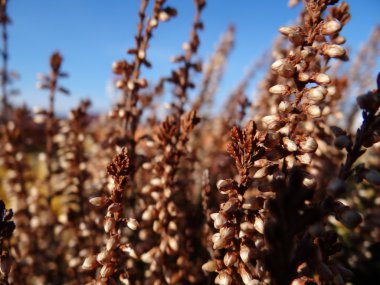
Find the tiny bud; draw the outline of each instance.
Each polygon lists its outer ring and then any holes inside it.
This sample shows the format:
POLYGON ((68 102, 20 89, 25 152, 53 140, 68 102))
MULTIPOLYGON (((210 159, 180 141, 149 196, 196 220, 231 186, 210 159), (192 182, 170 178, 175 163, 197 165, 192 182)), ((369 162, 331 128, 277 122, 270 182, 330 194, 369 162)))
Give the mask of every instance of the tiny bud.
POLYGON ((302 82, 308 82, 310 80, 310 76, 306 73, 304 72, 300 72, 298 75, 298 80, 302 82))
POLYGON ((217 215, 214 220, 214 225, 215 229, 219 229, 226 225, 228 221, 228 219, 221 213, 217 213, 217 215))
POLYGON ((287 113, 291 111, 292 110, 292 106, 290 102, 285 101, 281 101, 278 107, 278 110, 282 113, 287 113))
POLYGON ((213 260, 212 260, 202 265, 202 270, 209 272, 213 272, 217 270, 218 269, 217 262, 213 260))
POLYGON ((251 259, 252 251, 247 245, 242 245, 240 248, 240 256, 241 260, 245 263, 249 263, 250 257, 251 259))
POLYGON ((321 86, 317 86, 317 87, 312 88, 308 90, 307 97, 308 99, 313 101, 318 102, 324 99, 324 98, 327 93, 327 89, 321 86))
POLYGON ((119 235, 114 235, 110 237, 107 241, 106 246, 106 250, 109 251, 110 251, 117 247, 118 243, 119 243, 120 237, 119 235))
POLYGON ((325 85, 329 84, 331 81, 330 77, 326 74, 322 73, 320 73, 315 76, 315 80, 318 84, 325 85))
POLYGON ((97 207, 102 207, 107 206, 109 202, 109 199, 110 198, 102 196, 104 197, 95 197, 90 199, 89 202, 93 205, 97 207))
POLYGON ((256 216, 255 218, 254 227, 258 233, 259 232, 260 234, 264 234, 264 223, 262 219, 260 217, 256 216))
POLYGON ((235 252, 227 252, 224 256, 223 260, 224 264, 228 267, 230 267, 234 265, 238 258, 238 254, 235 252))
POLYGON ((276 85, 275 85, 271 87, 270 86, 269 92, 273 94, 279 95, 283 95, 287 94, 289 90, 289 86, 280 84, 276 85))
POLYGON ((287 36, 292 33, 298 32, 301 29, 297 26, 292 26, 286 27, 284 26, 279 28, 279 32, 286 36, 287 36))
POLYGON ((275 130, 279 128, 281 126, 280 121, 280 117, 277 115, 268 115, 270 116, 265 116, 262 118, 262 122, 264 127, 270 130, 275 130))
POLYGON ((308 114, 310 118, 319 118, 321 115, 321 110, 319 106, 315 105, 311 105, 309 106, 308 106, 307 110, 307 114, 308 114))
POLYGON ((282 141, 284 145, 287 150, 287 151, 292 152, 294 152, 298 150, 297 144, 293 141, 288 138, 289 137, 284 137, 282 140, 282 141))
POLYGON ((106 278, 110 276, 113 272, 113 267, 111 265, 107 264, 108 265, 104 265, 101 269, 100 274, 102 278, 106 278))
POLYGON ((342 27, 342 24, 336 19, 334 19, 324 23, 321 28, 321 33, 324 35, 332 35, 340 31, 342 27))
POLYGON ((318 145, 314 138, 310 137, 307 137, 305 140, 300 143, 301 150, 307 153, 315 152, 317 150, 318 146, 318 145))
POLYGON ((219 281, 219 285, 230 285, 232 284, 232 280, 231 276, 225 271, 221 271, 223 272, 219 273, 218 277, 219 281))
POLYGON ((91 270, 97 268, 99 264, 98 263, 96 259, 96 256, 94 255, 87 257, 84 261, 82 265, 82 269, 85 270, 91 270))
POLYGON ((119 203, 113 203, 108 207, 108 211, 111 212, 116 212, 121 211, 122 207, 123 206, 119 203))
POLYGON ((132 230, 137 230, 138 226, 139 226, 139 224, 136 219, 130 218, 129 218, 127 222, 128 229, 129 227, 132 230))
POLYGON ((295 69, 292 64, 285 59, 279 59, 273 63, 271 67, 273 71, 274 71, 283 77, 288 78, 292 77, 294 75, 295 69))
POLYGON ((342 47, 338 45, 334 44, 326 44, 322 46, 322 53, 332 58, 338 58, 343 56, 346 54, 346 50, 342 47))

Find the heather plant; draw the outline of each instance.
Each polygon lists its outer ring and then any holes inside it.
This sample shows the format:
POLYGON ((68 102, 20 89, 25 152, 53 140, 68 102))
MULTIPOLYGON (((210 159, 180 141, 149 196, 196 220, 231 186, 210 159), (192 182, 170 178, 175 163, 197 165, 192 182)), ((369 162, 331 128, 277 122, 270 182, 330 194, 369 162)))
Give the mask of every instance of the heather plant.
POLYGON ((151 40, 162 23, 176 20, 177 10, 164 0, 141 0, 133 46, 127 50, 127 57, 112 64, 116 87, 120 92, 120 100, 113 105, 107 114, 90 114, 90 100, 82 100, 65 118, 57 115, 56 96, 71 94, 60 82, 69 75, 62 71, 63 56, 58 52, 51 54, 49 75, 39 75, 38 87, 49 91, 48 108, 31 110, 26 106, 14 106, 10 99, 13 73, 8 70, 8 26, 7 0, 0 2, 0 21, 2 28, 2 48, 0 140, 1 181, 0 222, 0 284, 134 284, 138 285, 191 284, 235 285, 240 284, 372 284, 379 271, 379 188, 380 182, 379 141, 380 73, 376 79, 372 77, 378 54, 379 30, 378 26, 351 65, 341 65, 349 59, 349 34, 346 38, 341 34, 351 17, 348 4, 337 0, 289 1, 289 6, 303 5, 300 15, 294 25, 279 28, 279 35, 271 47, 251 65, 245 76, 229 94, 223 107, 210 112, 219 98, 220 87, 235 40, 235 26, 229 26, 210 58, 203 64, 199 53, 204 25, 205 0, 194 0, 195 12, 188 39, 182 46, 182 52, 172 58, 173 68, 169 75, 159 74, 155 80, 148 81, 145 70, 156 64, 149 54, 155 47, 151 40), (353 133, 351 125, 358 110, 346 113, 352 96, 358 96, 355 103, 361 114, 360 127, 353 133), (249 96, 249 85, 261 72, 265 73, 255 90, 256 97, 249 96), (377 89, 367 90, 376 81, 377 89))

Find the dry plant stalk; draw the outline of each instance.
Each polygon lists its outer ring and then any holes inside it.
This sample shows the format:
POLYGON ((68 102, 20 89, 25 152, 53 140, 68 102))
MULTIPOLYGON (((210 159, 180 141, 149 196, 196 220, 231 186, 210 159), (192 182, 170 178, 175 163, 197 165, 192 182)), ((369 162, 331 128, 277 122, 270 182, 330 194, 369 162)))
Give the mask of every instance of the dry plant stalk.
MULTIPOLYGON (((0 20, 3 29, 2 105, 0 126, 1 194, 5 194, 5 202, 0 201, 0 284, 134 284, 138 285, 197 284, 239 285, 244 284, 344 284, 348 282, 368 281, 380 271, 376 262, 376 249, 380 241, 379 209, 380 162, 379 158, 380 126, 380 73, 377 79, 377 88, 357 97, 357 104, 362 111, 363 122, 355 134, 343 129, 341 105, 345 93, 353 90, 354 75, 357 85, 367 88, 374 62, 360 53, 352 68, 366 66, 368 72, 356 74, 333 62, 349 60, 344 39, 340 32, 350 19, 349 4, 335 0, 290 0, 289 7, 303 2, 304 7, 295 25, 279 28, 281 35, 272 46, 272 56, 256 62, 226 101, 225 109, 214 116, 204 111, 214 103, 234 40, 234 28, 230 26, 207 64, 203 65, 203 76, 197 83, 197 75, 202 69, 199 53, 205 0, 194 0, 195 12, 189 40, 182 45, 183 52, 172 59, 175 66, 169 75, 158 78, 155 85, 148 81, 143 69, 155 63, 148 58, 152 38, 158 26, 177 15, 177 11, 164 0, 141 0, 134 46, 128 50, 129 59, 116 61, 112 66, 122 98, 106 116, 89 114, 90 101, 86 100, 70 111, 68 118, 57 118, 55 104, 57 91, 69 96, 69 91, 58 84, 68 74, 62 71, 62 55, 56 52, 50 57, 50 75, 41 75, 39 87, 49 91, 49 106, 47 110, 36 110, 33 118, 27 106, 15 107, 10 103, 12 72, 8 71, 8 1, 0 0, 0 20), (273 60, 259 86, 258 97, 248 99, 246 92, 252 77, 265 68, 268 60, 273 60), (172 96, 165 114, 161 113, 161 100, 166 94, 166 84, 171 87, 172 96), (44 158, 42 168, 37 157, 44 158), (190 98, 194 88, 195 98, 190 98)), ((364 50, 370 54, 377 53, 378 33, 375 33, 364 50)))

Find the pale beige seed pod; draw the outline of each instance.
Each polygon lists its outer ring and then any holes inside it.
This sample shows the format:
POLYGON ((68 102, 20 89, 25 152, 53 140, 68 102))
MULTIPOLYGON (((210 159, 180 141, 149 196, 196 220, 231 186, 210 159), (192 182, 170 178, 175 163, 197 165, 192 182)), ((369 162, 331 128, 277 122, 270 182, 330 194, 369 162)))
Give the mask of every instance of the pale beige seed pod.
POLYGON ((277 84, 279 85, 275 85, 269 88, 269 92, 273 94, 280 95, 286 95, 288 92, 290 88, 289 87, 289 86, 281 84, 277 84))
POLYGON ((119 203, 113 203, 108 207, 108 211, 112 213, 120 211, 122 209, 122 205, 119 203))
POLYGON ((342 29, 342 25, 339 20, 335 19, 328 21, 323 24, 321 28, 321 33, 324 35, 331 35, 335 34, 341 30, 342 29))
POLYGON ((104 265, 101 269, 100 274, 102 278, 108 278, 112 274, 114 270, 112 266, 113 265, 106 264, 108 265, 104 265))
POLYGON ((321 115, 321 110, 319 106, 315 105, 311 105, 307 107, 307 113, 311 119, 312 118, 315 119, 315 118, 319 118, 321 115))
MULTIPOLYGON (((322 101, 325 97, 326 93, 327 95, 327 89, 322 86, 318 86, 310 89, 309 90, 307 93, 307 98, 310 100, 317 102, 322 101)), ((320 114, 316 116, 319 117, 320 115, 320 114)), ((319 110, 319 107, 318 108, 319 110)))
POLYGON ((318 145, 315 139, 311 137, 307 137, 305 140, 300 143, 300 146, 301 150, 307 153, 311 153, 316 151, 318 147, 318 145))
POLYGON ((240 272, 239 272, 244 284, 246 285, 250 284, 251 281, 253 281, 253 275, 245 266, 241 266, 243 267, 240 267, 240 272))
POLYGON ((287 150, 287 151, 292 152, 296 152, 298 149, 298 147, 296 143, 287 137, 284 137, 282 140, 282 141, 284 145, 287 150))
POLYGON ((104 229, 106 233, 108 233, 114 230, 115 228, 116 223, 114 219, 109 217, 107 217, 104 224, 104 229))
POLYGON ((319 84, 324 85, 330 84, 331 82, 331 77, 326 74, 322 73, 318 73, 315 77, 315 81, 319 84))
POLYGON ((228 221, 229 220, 225 217, 226 216, 220 213, 219 212, 214 220, 214 225, 215 229, 219 229, 226 225, 228 221))
POLYGON ((215 280, 215 283, 220 285, 231 285, 232 283, 232 279, 230 275, 225 271, 221 271, 217 277, 218 279, 218 283, 216 282, 217 280, 215 280))
POLYGON ((279 112, 284 113, 288 113, 292 110, 292 106, 290 102, 285 101, 281 101, 278 107, 279 112))
POLYGON ((209 261, 202 265, 202 270, 208 272, 214 272, 218 269, 217 262, 213 260, 212 260, 210 261, 209 261))
POLYGON ((235 229, 232 227, 222 227, 220 230, 220 235, 221 239, 223 239, 227 240, 232 238, 235 234, 235 229))
POLYGON ((300 72, 298 75, 298 80, 302 82, 308 82, 310 80, 310 76, 306 73, 304 72, 300 72))
POLYGON ((276 128, 280 127, 280 117, 277 115, 268 115, 263 117, 262 120, 263 125, 266 129, 273 130, 278 129, 276 128))
POLYGON ((258 233, 259 232, 260 234, 264 234, 264 222, 260 217, 256 216, 255 218, 254 227, 258 233))
POLYGON ((230 213, 236 210, 239 202, 237 198, 232 198, 228 200, 228 201, 224 203, 221 209, 222 211, 226 213, 230 213))
POLYGON ((128 229, 129 227, 132 230, 137 230, 137 229, 139 226, 139 224, 137 220, 132 218, 129 218, 127 222, 128 229))
POLYGON ((249 263, 250 259, 252 256, 252 250, 246 245, 242 245, 240 248, 240 252, 239 252, 241 260, 245 263, 249 263))
POLYGON ((85 270, 91 270, 96 268, 100 265, 99 264, 96 259, 96 257, 95 255, 91 255, 93 256, 86 257, 82 265, 82 269, 85 270))
POLYGON ((90 199, 89 202, 93 205, 97 207, 102 207, 107 206, 109 202, 109 198, 104 196, 102 197, 95 197, 90 199))
POLYGON ((104 251, 102 251, 97 255, 96 259, 100 264, 104 265, 111 259, 112 255, 112 251, 102 250, 104 251))
POLYGON ((119 243, 120 239, 120 236, 117 234, 112 236, 107 240, 106 245, 106 249, 107 251, 111 251, 117 247, 119 243))
POLYGON ((295 26, 282 26, 284 27, 280 27, 278 31, 282 34, 286 36, 290 35, 288 34, 299 32, 300 28, 301 27, 295 26))
POLYGON ((334 44, 326 44, 322 46, 322 53, 332 58, 338 58, 344 56, 346 53, 346 51, 342 46, 334 44))
POLYGON ((224 264, 228 267, 230 267, 234 265, 238 259, 238 255, 237 252, 227 252, 224 256, 223 260, 224 264))
POLYGON ((274 62, 271 67, 273 71, 274 71, 280 75, 281 76, 286 78, 290 78, 294 75, 295 71, 295 69, 291 63, 285 59, 279 59, 274 62))

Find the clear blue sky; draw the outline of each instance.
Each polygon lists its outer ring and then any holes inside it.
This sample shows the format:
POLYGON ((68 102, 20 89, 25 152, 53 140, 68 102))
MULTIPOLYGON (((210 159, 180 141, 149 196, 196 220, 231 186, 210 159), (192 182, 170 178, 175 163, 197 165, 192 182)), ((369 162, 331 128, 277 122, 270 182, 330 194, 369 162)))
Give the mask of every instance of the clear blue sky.
MULTIPOLYGON (((70 78, 62 80, 62 84, 73 92, 70 97, 59 96, 57 109, 63 113, 77 104, 81 98, 89 97, 93 102, 93 110, 108 110, 110 98, 106 91, 108 82, 112 78, 111 65, 113 61, 126 57, 125 50, 134 46, 133 38, 135 34, 139 1, 135 0, 44 0, 30 1, 10 0, 9 13, 13 22, 9 30, 10 68, 19 71, 22 79, 15 85, 23 92, 19 100, 25 101, 32 106, 45 106, 47 101, 47 93, 35 88, 37 72, 48 72, 48 58, 53 51, 58 50, 64 55, 64 70, 69 72, 70 78)), ((278 26, 291 24, 297 17, 301 6, 289 10, 286 0, 257 1, 253 0, 208 0, 203 16, 205 28, 201 35, 201 43, 200 54, 202 59, 206 59, 212 52, 221 35, 226 29, 229 23, 234 23, 237 29, 236 38, 236 45, 230 60, 219 95, 221 99, 232 89, 242 76, 252 60, 270 46, 277 33, 278 26)), ((148 54, 154 69, 143 71, 147 78, 156 81, 159 76, 167 75, 173 67, 169 61, 170 56, 181 53, 181 43, 188 39, 190 27, 194 12, 193 0, 168 0, 168 4, 177 8, 178 16, 168 23, 163 23, 155 33, 148 54)), ((380 0, 352 0, 347 2, 351 5, 352 20, 345 28, 343 33, 348 39, 348 44, 355 52, 360 44, 368 38, 374 26, 380 22, 380 0)))

